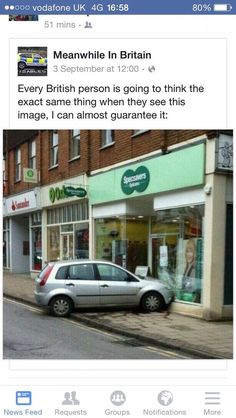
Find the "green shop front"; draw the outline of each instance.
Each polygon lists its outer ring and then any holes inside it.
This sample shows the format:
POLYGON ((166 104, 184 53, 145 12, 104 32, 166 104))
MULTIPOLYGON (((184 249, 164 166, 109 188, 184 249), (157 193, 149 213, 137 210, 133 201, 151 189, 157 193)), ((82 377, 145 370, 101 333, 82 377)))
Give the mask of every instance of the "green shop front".
POLYGON ((158 153, 150 158, 144 158, 132 164, 117 167, 90 177, 89 184, 93 234, 91 254, 94 258, 108 260, 120 265, 135 273, 137 266, 145 266, 149 275, 168 282, 175 289, 176 301, 173 308, 177 311, 200 317, 223 317, 223 309, 220 314, 212 311, 208 305, 209 291, 209 280, 204 280, 205 265, 204 248, 208 245, 212 235, 206 239, 205 232, 206 221, 205 217, 206 191, 205 159, 206 155, 206 144, 204 140, 196 145, 178 149, 165 155, 158 153))
POLYGON ((87 195, 87 179, 85 175, 81 175, 70 179, 45 186, 41 188, 41 193, 43 212, 42 218, 43 230, 43 262, 84 258, 88 258, 89 254, 89 219, 87 195))

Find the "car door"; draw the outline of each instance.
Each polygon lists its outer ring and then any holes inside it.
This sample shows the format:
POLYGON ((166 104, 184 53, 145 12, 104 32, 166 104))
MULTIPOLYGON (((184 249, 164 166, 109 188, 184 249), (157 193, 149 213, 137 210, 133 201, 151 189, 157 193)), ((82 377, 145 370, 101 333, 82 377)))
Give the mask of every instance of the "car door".
POLYGON ((94 268, 92 263, 80 263, 69 265, 67 275, 65 282, 65 287, 70 290, 73 294, 73 298, 75 302, 76 306, 95 306, 99 305, 99 290, 98 281, 94 273, 94 268))
POLYGON ((100 303, 102 306, 109 305, 115 305, 119 306, 126 305, 138 305, 138 299, 137 295, 141 288, 141 285, 138 279, 137 279, 127 272, 121 268, 109 264, 101 263, 96 263, 97 270, 99 279, 100 299, 100 303))

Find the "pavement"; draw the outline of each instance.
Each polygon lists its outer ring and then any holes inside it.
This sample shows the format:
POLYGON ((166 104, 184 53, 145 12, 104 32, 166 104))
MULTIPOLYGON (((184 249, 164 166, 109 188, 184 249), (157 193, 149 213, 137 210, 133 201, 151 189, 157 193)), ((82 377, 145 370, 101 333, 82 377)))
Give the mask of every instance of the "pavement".
MULTIPOLYGON (((136 340, 150 344, 180 351, 191 355, 195 358, 216 359, 233 359, 233 321, 207 321, 182 315, 175 313, 171 313, 165 318, 164 313, 143 313, 138 310, 110 310, 85 309, 73 313, 73 318, 92 327, 102 329, 125 336, 135 343, 136 340)), ((31 304, 35 305, 34 296, 34 280, 28 275, 5 272, 3 279, 3 294, 8 297, 31 304)))

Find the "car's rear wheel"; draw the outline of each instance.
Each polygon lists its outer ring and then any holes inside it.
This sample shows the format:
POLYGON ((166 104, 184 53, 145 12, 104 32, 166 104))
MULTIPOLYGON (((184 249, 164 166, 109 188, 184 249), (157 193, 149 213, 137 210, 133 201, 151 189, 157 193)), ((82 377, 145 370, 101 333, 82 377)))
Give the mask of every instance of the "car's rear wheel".
POLYGON ((59 296, 54 297, 51 301, 49 305, 50 311, 52 315, 59 317, 67 317, 71 314, 73 307, 73 303, 69 297, 63 295, 59 295, 59 296))
POLYGON ((160 294, 156 292, 148 292, 148 293, 144 295, 141 301, 141 305, 142 309, 146 312, 150 312, 161 311, 165 304, 164 300, 161 294, 160 294))
POLYGON ((18 64, 18 68, 22 70, 25 69, 26 65, 24 62, 19 62, 18 64))

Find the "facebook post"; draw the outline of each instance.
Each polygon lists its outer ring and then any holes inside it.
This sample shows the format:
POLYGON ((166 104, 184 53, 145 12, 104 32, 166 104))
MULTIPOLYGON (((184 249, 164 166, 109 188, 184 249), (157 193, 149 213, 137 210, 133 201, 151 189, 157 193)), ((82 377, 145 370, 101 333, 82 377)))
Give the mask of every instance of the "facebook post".
POLYGON ((147 1, 144 5, 131 0, 124 3, 107 1, 78 3, 71 1, 14 1, 1 4, 2 50, 4 61, 2 68, 1 126, 2 142, 2 304, 1 407, 1 416, 85 416, 102 418, 108 416, 184 416, 194 418, 209 416, 231 417, 236 370, 233 342, 233 258, 233 161, 235 69, 235 0, 229 4, 183 0, 180 5, 169 0, 147 1))

